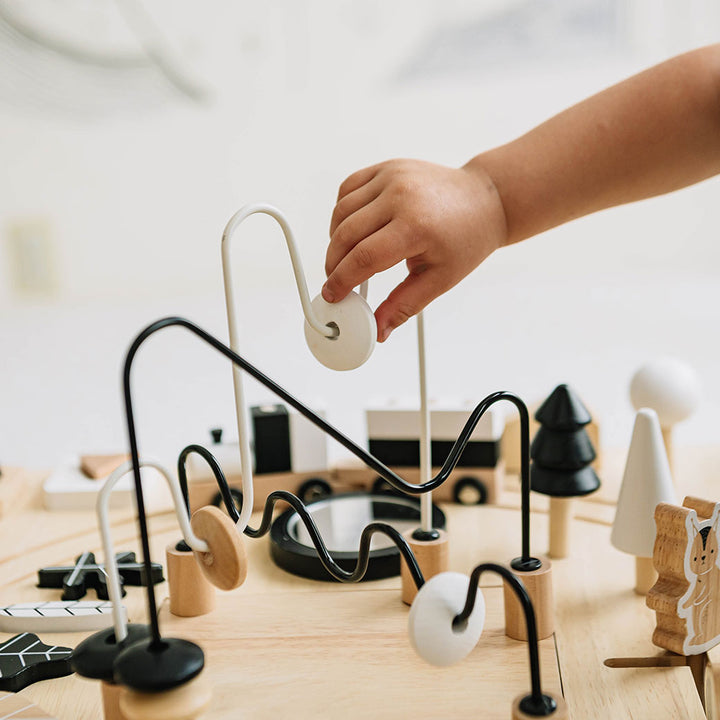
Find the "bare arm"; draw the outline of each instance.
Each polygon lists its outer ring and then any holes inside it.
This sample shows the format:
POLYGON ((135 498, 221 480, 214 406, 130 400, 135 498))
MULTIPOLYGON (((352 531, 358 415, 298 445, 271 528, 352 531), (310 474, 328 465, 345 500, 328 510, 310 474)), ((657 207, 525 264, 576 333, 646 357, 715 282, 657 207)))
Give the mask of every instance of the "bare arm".
POLYGON ((372 275, 406 259, 409 275, 376 310, 379 340, 385 340, 391 331, 466 276, 496 249, 595 211, 675 190, 720 172, 720 44, 681 55, 610 88, 565 111, 512 142, 477 156, 459 170, 411 160, 390 161, 352 174, 342 185, 332 217, 326 263, 328 279, 322 291, 326 299, 335 302, 372 275))

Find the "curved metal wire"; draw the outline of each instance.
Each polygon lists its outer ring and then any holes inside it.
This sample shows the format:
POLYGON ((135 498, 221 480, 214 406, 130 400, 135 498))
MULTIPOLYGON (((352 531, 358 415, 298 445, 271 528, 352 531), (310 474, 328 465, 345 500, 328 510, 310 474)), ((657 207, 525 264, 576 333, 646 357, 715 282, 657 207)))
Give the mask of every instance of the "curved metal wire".
MULTIPOLYGON (((382 533, 389 537, 397 547, 406 562, 412 578, 419 591, 425 581, 416 559, 406 540, 394 527, 385 523, 376 522, 368 524, 361 533, 356 567, 352 572, 342 569, 333 559, 314 520, 301 500, 292 493, 285 491, 273 491, 266 499, 260 526, 256 529, 247 526, 243 533, 253 538, 259 538, 267 534, 271 527, 274 507, 278 502, 283 501, 290 505, 299 516, 306 529, 324 567, 333 578, 341 582, 350 583, 361 581, 368 568, 372 536, 377 533, 382 533)), ((180 486, 189 510, 186 465, 187 457, 192 453, 196 453, 203 457, 210 467, 217 483, 223 502, 230 517, 237 523, 240 517, 225 476, 217 460, 208 449, 198 445, 189 445, 181 451, 178 461, 178 474, 180 486)))
MULTIPOLYGON (((151 577, 151 563, 145 506, 139 469, 139 456, 130 385, 130 374, 134 358, 140 346, 151 335, 164 328, 174 326, 183 327, 199 337, 277 395, 323 431, 337 441, 398 490, 411 494, 421 494, 437 488, 447 479, 459 460, 479 420, 489 407, 503 399, 517 406, 521 419, 522 556, 512 561, 513 568, 525 570, 539 567, 540 561, 530 556, 529 543, 530 538, 529 527, 530 517, 529 502, 530 484, 529 461, 529 415, 525 403, 515 394, 503 391, 493 393, 485 398, 473 411, 438 474, 428 482, 417 484, 409 483, 312 411, 239 355, 217 339, 189 320, 179 317, 167 317, 150 324, 133 341, 126 356, 123 373, 123 387, 127 426, 135 484, 135 492, 143 555, 147 576, 151 577)), ((153 640, 158 645, 161 641, 157 617, 157 608, 153 587, 150 583, 147 587, 148 604, 153 640)))
POLYGON ((475 567, 471 574, 467 597, 464 608, 453 620, 452 624, 453 628, 460 632, 464 629, 470 616, 474 610, 480 577, 484 571, 495 572, 503 578, 515 593, 522 606, 526 621, 531 680, 531 694, 521 699, 520 708, 526 714, 539 717, 551 715, 556 709, 556 703, 553 698, 542 693, 538 647, 537 628, 534 608, 532 602, 522 581, 507 568, 501 565, 493 563, 484 563, 475 567))

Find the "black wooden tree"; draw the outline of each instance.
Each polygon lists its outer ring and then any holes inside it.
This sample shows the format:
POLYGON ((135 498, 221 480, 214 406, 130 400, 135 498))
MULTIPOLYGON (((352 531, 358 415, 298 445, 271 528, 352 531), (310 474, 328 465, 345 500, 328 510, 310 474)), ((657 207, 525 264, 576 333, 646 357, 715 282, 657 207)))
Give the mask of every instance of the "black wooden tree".
POLYGON ((535 417, 541 426, 536 434, 531 447, 531 486, 534 491, 550 496, 550 556, 557 558, 566 557, 568 553, 569 525, 572 512, 571 498, 588 494, 600 488, 600 481, 591 464, 597 456, 584 426, 591 422, 591 416, 577 395, 566 384, 557 387, 536 412, 535 417))

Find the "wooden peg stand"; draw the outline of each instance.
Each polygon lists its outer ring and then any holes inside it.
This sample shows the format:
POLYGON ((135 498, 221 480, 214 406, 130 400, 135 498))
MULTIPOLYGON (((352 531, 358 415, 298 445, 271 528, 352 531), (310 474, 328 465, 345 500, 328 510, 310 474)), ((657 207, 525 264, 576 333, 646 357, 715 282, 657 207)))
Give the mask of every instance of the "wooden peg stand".
MULTIPOLYGON (((554 631, 554 605, 552 583, 552 566, 550 560, 540 555, 541 567, 534 571, 524 572, 513 570, 514 574, 523 582, 533 604, 535 612, 538 638, 540 640, 550 637, 554 631)), ((527 641, 527 632, 525 616, 521 605, 516 595, 504 582, 503 587, 505 614, 505 632, 508 637, 519 640, 527 641)))
MULTIPOLYGON (((439 536, 436 540, 425 541, 417 540, 412 537, 414 531, 408 531, 403 534, 415 556, 423 575, 426 580, 448 569, 448 534, 442 530, 438 530, 439 536)), ((417 589, 405 562, 401 559, 402 601, 407 605, 411 605, 417 593, 417 589)))
POLYGON ((108 682, 101 682, 101 691, 103 710, 103 720, 128 720, 120 709, 120 697, 124 689, 123 686, 108 682))
POLYGON ((166 564, 170 603, 170 613, 182 617, 193 617, 203 615, 212 611, 215 606, 215 587, 208 581, 193 552, 178 550, 174 543, 166 547, 166 564))
POLYGON ((139 692, 124 688, 120 698, 120 708, 124 715, 125 720, 197 720, 209 707, 212 695, 209 683, 208 684, 202 674, 193 680, 175 689, 166 692, 152 693, 139 692))

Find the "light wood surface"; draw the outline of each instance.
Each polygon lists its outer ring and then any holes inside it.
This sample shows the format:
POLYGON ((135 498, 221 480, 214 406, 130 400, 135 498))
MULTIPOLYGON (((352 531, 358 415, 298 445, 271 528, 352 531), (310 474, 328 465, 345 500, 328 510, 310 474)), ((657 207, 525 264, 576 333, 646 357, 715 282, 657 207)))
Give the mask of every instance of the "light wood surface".
MULTIPOLYGON (((482 576, 487 612, 485 630, 476 649, 460 665, 442 670, 425 665, 412 653, 407 636, 407 608, 400 600, 400 578, 348 586, 292 577, 271 563, 267 538, 245 541, 249 568, 245 585, 228 593, 218 592, 216 610, 203 617, 181 618, 170 615, 167 600, 161 604, 161 632, 199 642, 206 651, 206 674, 214 693, 205 720, 292 717, 446 717, 451 706, 453 718, 509 719, 513 699, 530 691, 526 644, 505 637, 501 583, 494 575, 482 576)), ((655 615, 634 592, 634 558, 611 548, 609 537, 625 454, 606 454, 601 490, 577 502, 572 556, 553 563, 556 623, 555 636, 540 643, 543 690, 564 696, 573 720, 706 718, 688 666, 623 669, 604 667, 603 660, 612 657, 647 657, 658 653, 651 641, 655 615)), ((57 591, 35 588, 37 568, 69 561, 85 549, 102 553, 94 515, 84 512, 50 513, 33 505, 0 520, 0 604, 56 599, 57 591)), ((450 539, 449 569, 469 574, 477 563, 487 561, 507 563, 520 553, 519 497, 517 479, 508 479, 501 506, 474 507, 446 506, 450 539)), ((60 720, 97 720, 102 717, 99 683, 73 676, 35 684, 20 693, 60 720)), ((720 458, 720 448, 685 454, 678 447, 676 461, 681 492, 708 497, 720 458)), ((166 545, 181 537, 173 515, 160 512, 149 519, 154 560, 162 560, 166 545)), ((532 555, 547 552, 549 498, 532 497, 532 555)), ((118 550, 138 550, 136 524, 129 511, 112 511, 113 539, 118 550)), ((143 622, 144 588, 129 587, 125 603, 133 622, 143 622)), ((86 633, 52 634, 52 642, 74 647, 86 633)), ((167 584, 157 585, 158 601, 167 596, 167 584)))

